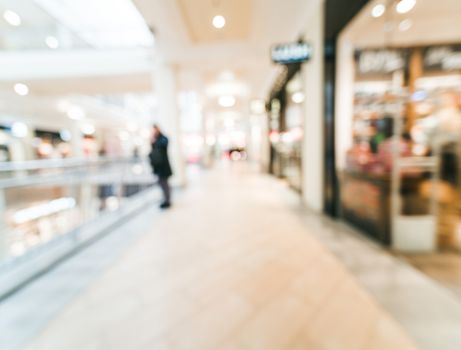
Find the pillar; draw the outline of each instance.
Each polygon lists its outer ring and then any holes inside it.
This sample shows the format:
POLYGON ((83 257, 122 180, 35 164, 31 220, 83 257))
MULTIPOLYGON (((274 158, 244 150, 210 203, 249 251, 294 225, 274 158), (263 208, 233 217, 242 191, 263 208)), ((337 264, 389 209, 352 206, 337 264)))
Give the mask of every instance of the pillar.
POLYGON ((156 61, 153 76, 154 89, 157 102, 158 100, 157 112, 154 118, 154 122, 158 124, 169 140, 169 157, 174 174, 172 180, 172 184, 178 186, 185 186, 186 182, 186 166, 181 144, 181 136, 180 119, 178 103, 177 78, 177 73, 176 69, 173 65, 160 61, 156 61))
POLYGON ((310 61, 303 65, 302 73, 303 85, 305 93, 304 112, 304 136, 302 156, 303 172, 303 199, 307 206, 315 211, 320 212, 323 210, 324 182, 324 174, 323 170, 324 162, 323 110, 323 2, 318 0, 314 7, 305 36, 305 40, 313 46, 313 55, 310 61))

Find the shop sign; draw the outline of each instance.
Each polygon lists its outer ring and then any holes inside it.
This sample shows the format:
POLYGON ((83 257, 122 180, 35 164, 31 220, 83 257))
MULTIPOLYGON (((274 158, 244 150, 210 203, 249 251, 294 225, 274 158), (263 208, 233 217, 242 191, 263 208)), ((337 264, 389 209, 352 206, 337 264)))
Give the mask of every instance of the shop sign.
POLYGON ((461 70, 461 45, 446 45, 442 46, 429 47, 424 50, 424 68, 427 70, 461 70))
POLYGON ((312 48, 310 44, 302 42, 297 42, 295 43, 281 44, 273 46, 271 50, 271 58, 274 63, 284 64, 301 63, 309 60, 312 56, 312 48))
POLYGON ((406 62, 406 56, 404 51, 400 50, 369 50, 365 51, 360 51, 356 52, 356 57, 357 71, 361 74, 389 74, 405 68, 406 62))

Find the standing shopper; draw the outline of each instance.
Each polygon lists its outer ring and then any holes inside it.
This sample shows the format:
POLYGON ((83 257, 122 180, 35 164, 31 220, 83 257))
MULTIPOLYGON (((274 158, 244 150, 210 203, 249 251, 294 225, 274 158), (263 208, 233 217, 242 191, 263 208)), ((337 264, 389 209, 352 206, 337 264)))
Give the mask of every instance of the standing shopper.
POLYGON ((154 174, 158 177, 158 182, 160 186, 163 193, 163 201, 160 206, 160 208, 165 209, 171 207, 171 193, 169 184, 168 179, 172 176, 172 172, 170 164, 168 157, 168 138, 163 134, 158 126, 154 124, 153 129, 153 140, 150 154, 149 155, 151 165, 153 169, 154 174))

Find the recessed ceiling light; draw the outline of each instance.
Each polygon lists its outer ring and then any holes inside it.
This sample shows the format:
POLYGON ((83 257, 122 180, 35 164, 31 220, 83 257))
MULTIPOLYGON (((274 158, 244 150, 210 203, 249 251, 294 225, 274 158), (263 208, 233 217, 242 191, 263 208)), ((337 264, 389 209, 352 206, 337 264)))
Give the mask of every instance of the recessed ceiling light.
POLYGON ((217 15, 213 17, 212 23, 214 27, 218 29, 222 29, 226 24, 226 19, 221 15, 217 15))
POLYGON ((298 104, 304 102, 305 98, 304 93, 300 92, 297 92, 292 95, 292 100, 293 102, 298 104))
POLYGON ((47 38, 46 36, 45 42, 48 47, 52 49, 57 49, 59 46, 59 42, 57 38, 53 36, 48 36, 47 38))
POLYGON ((29 94, 29 88, 26 84, 20 83, 18 83, 14 85, 14 90, 17 94, 21 96, 25 96, 29 94))
POLYGON ((416 0, 399 0, 401 1, 397 3, 396 7, 396 11, 401 14, 407 13, 407 12, 411 11, 416 4, 416 0))
POLYGON ((399 23, 399 30, 402 31, 406 31, 410 29, 412 25, 412 21, 409 19, 405 19, 399 23))
POLYGON ((221 107, 230 108, 228 107, 233 107, 236 103, 236 98, 233 96, 221 96, 220 98, 219 96, 218 102, 221 107))
POLYGON ((11 25, 14 26, 18 26, 22 24, 21 18, 18 14, 13 11, 9 10, 6 10, 3 15, 4 19, 11 25))
POLYGON ((382 16, 385 12, 385 6, 382 4, 377 4, 379 5, 374 6, 371 13, 374 18, 378 18, 382 16))

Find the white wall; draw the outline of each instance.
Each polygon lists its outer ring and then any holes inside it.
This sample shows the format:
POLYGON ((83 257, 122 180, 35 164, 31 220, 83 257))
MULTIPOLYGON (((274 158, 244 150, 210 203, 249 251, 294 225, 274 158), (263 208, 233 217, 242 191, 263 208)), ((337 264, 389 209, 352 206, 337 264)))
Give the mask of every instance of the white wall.
POLYGON ((323 81, 323 34, 324 0, 317 0, 312 6, 311 15, 306 28, 304 36, 305 40, 313 46, 313 56, 310 61, 304 64, 302 71, 305 95, 304 110, 305 114, 304 125, 303 164, 303 199, 308 207, 316 211, 321 212, 323 208, 324 174, 323 170, 324 162, 324 148, 323 125, 324 114, 323 109, 323 90, 324 86, 323 81))

